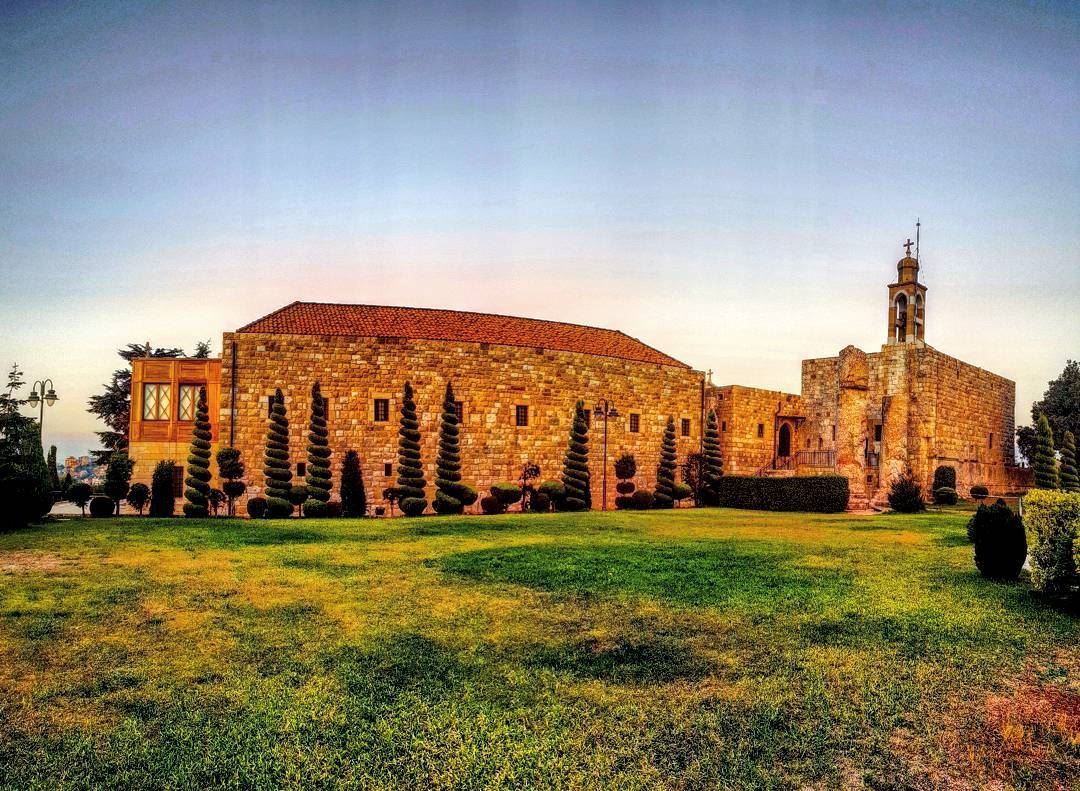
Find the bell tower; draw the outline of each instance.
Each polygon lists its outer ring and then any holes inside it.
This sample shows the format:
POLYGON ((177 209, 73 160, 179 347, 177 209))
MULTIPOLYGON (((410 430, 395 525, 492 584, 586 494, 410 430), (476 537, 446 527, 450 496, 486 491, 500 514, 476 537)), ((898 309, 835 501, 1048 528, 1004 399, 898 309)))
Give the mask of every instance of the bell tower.
POLYGON ((919 260, 910 255, 913 243, 909 238, 904 245, 906 254, 897 264, 898 275, 896 281, 888 286, 887 344, 910 343, 924 345, 925 317, 925 301, 926 287, 919 282, 919 260))

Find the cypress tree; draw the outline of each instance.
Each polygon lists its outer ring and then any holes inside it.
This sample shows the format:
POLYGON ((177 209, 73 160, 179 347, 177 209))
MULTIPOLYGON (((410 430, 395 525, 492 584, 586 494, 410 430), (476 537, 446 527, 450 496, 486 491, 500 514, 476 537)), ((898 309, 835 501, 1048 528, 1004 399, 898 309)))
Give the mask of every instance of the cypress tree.
POLYGON ((60 491, 62 488, 57 469, 57 447, 54 445, 50 447, 47 459, 47 464, 49 469, 50 483, 53 491, 60 491))
POLYGON ((585 418, 583 401, 579 400, 575 407, 574 418, 569 437, 569 443, 564 461, 562 479, 565 489, 565 495, 562 501, 562 509, 569 511, 589 510, 591 504, 590 477, 588 462, 588 425, 585 418))
POLYGON ((459 439, 460 429, 452 385, 449 381, 446 386, 442 411, 438 452, 436 464, 436 493, 433 505, 434 510, 440 514, 460 514, 463 510, 463 486, 461 482, 460 446, 459 439))
POLYGON ((205 388, 200 388, 189 455, 187 459, 188 474, 185 480, 186 489, 184 495, 187 501, 182 508, 186 517, 204 518, 209 515, 209 503, 211 474, 209 469, 211 454, 211 440, 212 436, 205 388))
POLYGON ((1032 465, 1034 469, 1035 487, 1041 489, 1057 489, 1059 485, 1054 451, 1052 431, 1045 415, 1041 415, 1037 425, 1035 446, 1033 454, 1032 465))
POLYGON ((172 517, 174 513, 175 500, 173 488, 173 469, 176 463, 172 460, 164 460, 157 463, 152 474, 150 510, 148 514, 152 517, 172 517))
POLYGON ((365 517, 367 512, 366 498, 359 457, 357 451, 349 449, 346 453, 343 461, 340 482, 340 494, 342 509, 342 517, 365 517))
POLYGON ((309 444, 307 449, 308 459, 306 482, 309 490, 309 498, 326 504, 330 499, 330 492, 332 487, 330 461, 331 451, 329 447, 326 414, 326 402, 321 393, 320 385, 317 381, 312 387, 311 396, 311 413, 309 427, 309 444))
POLYGON ((709 505, 718 505, 717 491, 720 477, 722 476, 722 460, 716 414, 711 408, 707 416, 706 427, 703 440, 703 455, 704 467, 702 479, 703 489, 702 493, 704 504, 709 505))
POLYGON ((657 469, 657 481, 654 496, 654 506, 658 508, 668 508, 673 507, 677 456, 675 434, 675 426, 673 417, 669 416, 663 437, 660 455, 661 459, 657 469))
POLYGON ((1075 437, 1071 431, 1065 431, 1061 448, 1060 483, 1061 489, 1067 492, 1080 492, 1080 478, 1077 471, 1075 437))
POLYGON ((410 383, 406 382, 404 387, 403 400, 400 412, 399 442, 396 489, 402 511, 408 516, 419 516, 426 509, 425 486, 421 454, 420 435, 413 390, 410 383))
POLYGON ((271 518, 285 518, 292 515, 293 506, 289 500, 292 476, 289 463, 288 422, 282 391, 278 388, 275 394, 268 425, 264 464, 264 473, 266 480, 267 515, 271 518))

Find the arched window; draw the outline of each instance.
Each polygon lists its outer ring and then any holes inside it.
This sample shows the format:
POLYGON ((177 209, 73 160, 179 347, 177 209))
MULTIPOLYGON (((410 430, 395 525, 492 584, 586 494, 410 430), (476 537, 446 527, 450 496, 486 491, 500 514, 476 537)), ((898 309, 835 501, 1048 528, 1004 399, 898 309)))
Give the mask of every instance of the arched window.
POLYGON ((902 293, 897 295, 895 301, 896 309, 895 332, 894 336, 896 341, 901 342, 906 339, 906 334, 908 303, 907 296, 902 293))

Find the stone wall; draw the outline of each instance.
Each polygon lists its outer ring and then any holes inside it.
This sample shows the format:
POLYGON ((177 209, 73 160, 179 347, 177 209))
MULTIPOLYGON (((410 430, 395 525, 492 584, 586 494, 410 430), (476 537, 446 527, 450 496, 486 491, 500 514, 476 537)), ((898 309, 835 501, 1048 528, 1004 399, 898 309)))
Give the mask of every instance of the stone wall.
POLYGON ((716 410, 720 434, 720 442, 725 474, 752 475, 772 461, 777 439, 776 435, 782 422, 787 422, 792 432, 792 451, 800 448, 798 431, 794 421, 786 421, 783 416, 801 414, 802 402, 800 396, 783 392, 735 385, 707 387, 707 407, 716 410))
MULTIPOLYGON (((404 381, 412 381, 423 435, 422 452, 429 499, 433 496, 438 432, 445 384, 451 379, 457 399, 463 402, 461 445, 464 481, 484 492, 495 482, 516 480, 525 461, 539 463, 543 479, 560 479, 575 401, 580 398, 590 407, 601 398, 611 399, 621 415, 608 425, 608 508, 615 502, 613 462, 624 451, 635 454, 638 464, 637 484, 653 489, 663 431, 669 414, 675 418, 679 458, 700 450, 703 386, 702 373, 683 368, 549 350, 462 342, 243 333, 224 334, 220 421, 222 442, 239 448, 248 469, 249 495, 261 494, 265 484, 261 473, 267 425, 268 397, 281 387, 289 416, 291 462, 305 461, 310 386, 317 379, 327 400, 335 495, 344 451, 351 448, 359 451, 368 498, 382 504, 382 490, 396 483, 398 413, 404 381), (376 397, 390 400, 390 421, 375 423, 372 406, 376 397), (529 426, 517 427, 515 419, 517 405, 528 406, 529 426), (639 432, 630 432, 631 413, 638 415, 639 432), (681 436, 681 420, 690 420, 689 436, 681 436), (230 415, 235 375, 235 415, 230 415), (231 363, 235 344, 237 366, 231 363)), ((589 435, 594 508, 601 506, 603 422, 593 417, 589 435)))

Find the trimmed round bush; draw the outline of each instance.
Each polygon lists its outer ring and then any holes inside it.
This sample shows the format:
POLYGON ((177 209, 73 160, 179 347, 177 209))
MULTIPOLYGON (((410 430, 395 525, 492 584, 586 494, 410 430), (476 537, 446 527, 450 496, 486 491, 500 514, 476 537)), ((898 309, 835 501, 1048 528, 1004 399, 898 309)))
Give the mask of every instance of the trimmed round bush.
POLYGON ((115 504, 112 498, 105 496, 97 496, 90 500, 89 506, 90 516, 97 518, 103 518, 111 516, 114 512, 115 504))
POLYGON ((496 497, 488 495, 480 499, 480 505, 483 513, 489 515, 493 515, 502 513, 504 509, 499 500, 496 497))
POLYGON ((534 512, 541 513, 550 511, 551 505, 551 500, 545 493, 536 491, 530 496, 529 506, 530 510, 534 512))
POLYGON ((427 502, 425 498, 407 497, 400 501, 399 506, 405 516, 416 517, 423 514, 427 506, 427 502))
POLYGON ((1000 500, 992 506, 981 505, 972 519, 973 524, 975 564, 983 576, 992 579, 1017 580, 1027 555, 1027 544, 1022 520, 1000 500))
POLYGON ((305 485, 294 485, 289 488, 288 500, 292 506, 296 507, 301 506, 310 498, 310 489, 305 485))
POLYGON ((623 495, 630 495, 635 491, 636 487, 632 481, 619 481, 615 487, 618 494, 623 495))
POLYGON ((536 489, 536 491, 546 494, 549 498, 554 506, 558 508, 558 503, 565 497, 565 486, 560 481, 554 480, 548 480, 541 483, 536 489))
POLYGON ((627 510, 633 508, 633 499, 631 495, 619 495, 615 497, 614 502, 616 509, 623 510, 627 510))
POLYGON ((678 502, 690 498, 693 494, 693 490, 689 484, 680 482, 673 487, 672 494, 672 499, 678 502))
POLYGON ((467 507, 473 505, 478 500, 478 493, 472 486, 461 484, 458 490, 458 495, 457 499, 461 500, 462 505, 467 507))
POLYGON ((955 505, 958 500, 958 496, 956 490, 950 487, 940 487, 933 490, 934 502, 939 505, 955 505))
POLYGON ((901 513, 917 513, 925 510, 925 503, 923 499, 921 488, 910 471, 892 481, 888 498, 890 506, 894 511, 901 513))
POLYGON ((463 513, 463 505, 461 501, 449 495, 444 490, 437 490, 434 498, 432 502, 432 507, 435 513, 442 515, 451 515, 463 513))
POLYGON ((652 492, 640 488, 631 495, 631 505, 634 510, 646 510, 652 508, 654 504, 654 496, 652 492))
POLYGON ((322 518, 327 516, 328 503, 314 498, 310 498, 303 503, 302 510, 304 516, 312 518, 322 518))
POLYGON ((509 506, 520 501, 522 497, 522 488, 516 484, 510 483, 502 482, 492 485, 490 489, 491 495, 497 499, 504 509, 509 506))
POLYGON ((253 518, 258 519, 264 518, 267 514, 268 508, 268 503, 266 498, 260 497, 252 497, 247 500, 246 507, 248 515, 253 518))
POLYGON ((984 485, 978 484, 971 487, 970 492, 970 496, 974 499, 981 500, 989 496, 989 489, 984 485))
POLYGON ((956 489, 956 469, 950 466, 942 465, 936 468, 934 473, 932 489, 935 491, 941 488, 947 488, 956 489))
POLYGON ((340 518, 343 512, 343 508, 340 501, 332 500, 325 504, 326 512, 324 517, 331 518, 340 518))

